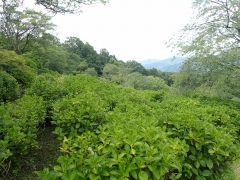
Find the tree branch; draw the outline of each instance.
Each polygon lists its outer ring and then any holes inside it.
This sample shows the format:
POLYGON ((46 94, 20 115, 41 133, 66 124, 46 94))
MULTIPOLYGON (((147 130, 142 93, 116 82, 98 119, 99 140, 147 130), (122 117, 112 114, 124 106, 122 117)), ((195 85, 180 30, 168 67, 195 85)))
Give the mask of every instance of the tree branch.
POLYGON ((215 1, 216 0, 211 0, 211 2, 219 5, 223 5, 224 3, 224 2, 219 0, 215 1))

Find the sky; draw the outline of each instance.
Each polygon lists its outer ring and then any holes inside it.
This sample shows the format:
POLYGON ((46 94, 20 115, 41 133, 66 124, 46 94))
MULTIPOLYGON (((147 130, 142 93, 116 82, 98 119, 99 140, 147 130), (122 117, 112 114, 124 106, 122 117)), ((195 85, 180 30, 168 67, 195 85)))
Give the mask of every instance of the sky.
POLYGON ((93 46, 98 53, 101 48, 106 48, 110 54, 115 55, 117 59, 125 61, 130 60, 140 61, 148 59, 163 59, 175 56, 176 54, 169 49, 167 49, 165 43, 173 37, 181 29, 188 23, 191 13, 191 0, 111 0, 105 5, 101 4, 97 4, 89 6, 84 6, 82 9, 83 13, 79 15, 71 15, 67 14, 63 15, 58 14, 53 18, 53 22, 57 25, 56 30, 57 36, 63 43, 67 36, 68 37, 72 36, 77 37, 85 43, 86 42, 93 46))

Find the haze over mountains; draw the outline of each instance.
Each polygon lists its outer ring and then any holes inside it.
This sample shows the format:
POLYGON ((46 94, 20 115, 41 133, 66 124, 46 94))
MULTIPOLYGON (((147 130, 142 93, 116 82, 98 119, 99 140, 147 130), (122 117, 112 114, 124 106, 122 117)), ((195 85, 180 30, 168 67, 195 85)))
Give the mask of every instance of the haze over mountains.
POLYGON ((155 68, 164 72, 178 72, 183 61, 185 61, 185 58, 181 57, 176 57, 173 59, 172 57, 163 60, 155 59, 149 59, 138 62, 141 63, 146 69, 155 68))

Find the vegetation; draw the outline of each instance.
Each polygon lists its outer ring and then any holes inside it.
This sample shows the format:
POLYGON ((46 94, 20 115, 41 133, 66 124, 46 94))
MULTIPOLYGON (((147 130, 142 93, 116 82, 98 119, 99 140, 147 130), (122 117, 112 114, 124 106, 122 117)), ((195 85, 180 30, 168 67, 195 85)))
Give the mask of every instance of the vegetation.
POLYGON ((10 75, 7 73, 3 71, 2 73, 0 70, 0 78, 1 76, 0 83, 1 95, 0 100, 1 102, 12 101, 17 99, 18 97, 19 99, 20 93, 19 86, 15 78, 14 78, 10 75))
POLYGON ((5 43, 3 45, 12 49, 18 54, 20 54, 24 53, 26 49, 30 44, 33 40, 40 36, 44 33, 49 30, 52 30, 54 25, 48 21, 52 20, 51 19, 50 16, 45 15, 42 13, 27 9, 22 10, 18 10, 20 7, 20 2, 16 2, 8 3, 5 1, 3 1, 1 13, 1 22, 0 26, 2 30, 2 38, 5 43))
POLYGON ((231 101, 205 98, 195 98, 167 95, 162 91, 140 91, 108 83, 89 76, 83 75, 72 76, 68 75, 63 76, 43 74, 36 78, 24 97, 16 101, 15 114, 11 114, 12 110, 11 102, 4 106, 4 119, 6 124, 2 126, 5 130, 9 129, 10 123, 20 116, 22 120, 2 144, 5 144, 4 155, 2 166, 7 167, 10 162, 19 162, 17 158, 26 149, 21 147, 34 147, 36 135, 38 134, 37 128, 39 123, 43 122, 43 118, 47 116, 51 119, 51 123, 56 127, 53 132, 61 142, 60 149, 63 154, 58 157, 58 162, 53 169, 49 167, 37 172, 41 179, 94 179, 108 178, 158 179, 163 178, 180 179, 211 178, 220 179, 225 178, 234 179, 234 174, 230 171, 231 164, 239 156, 239 143, 237 139, 239 135, 239 119, 240 115, 238 111, 239 105, 231 101), (26 121, 21 112, 25 113, 31 121, 26 121), (7 142, 17 142, 14 144, 7 144, 7 142), (13 141, 7 141, 12 138, 17 138, 13 141), (20 130, 21 134, 14 135, 20 130), (17 143, 20 149, 11 147, 16 147, 17 143), (27 114, 23 109, 28 109, 27 114))
POLYGON ((216 0, 212 1, 202 0, 194 0, 193 5, 195 14, 191 23, 187 24, 180 35, 169 42, 169 46, 179 50, 179 54, 181 54, 188 59, 183 65, 179 74, 176 79, 176 87, 186 92, 190 92, 209 94, 216 96, 225 97, 235 99, 239 99, 239 74, 240 65, 239 54, 240 32, 239 11, 239 0, 216 0))
MULTIPOLYGON (((239 91, 239 70, 238 50, 233 47, 228 52, 224 51, 223 44, 218 43, 220 37, 227 41, 230 35, 221 36, 214 27, 210 28, 212 22, 198 26, 192 25, 186 26, 185 31, 192 30, 197 33, 189 43, 183 43, 181 38, 172 45, 181 49, 188 59, 179 73, 165 73, 153 68, 147 70, 139 63, 133 60, 123 62, 103 48, 98 54, 89 43, 85 43, 76 37, 69 37, 63 44, 53 35, 49 31, 54 25, 50 23, 49 17, 41 13, 26 9, 18 12, 18 8, 24 8, 20 2, 2 0, 0 22, 0 61, 0 179, 36 179, 55 180, 64 179, 68 180, 87 179, 93 180, 104 179, 168 180, 184 179, 211 180, 232 180, 239 179, 240 132, 239 91), (208 47, 201 44, 205 39, 204 34, 208 32, 213 38, 215 44, 207 43, 208 47), (42 29, 34 26, 38 21, 43 23, 42 29)), ((232 35, 238 29, 237 12, 237 5, 235 1, 200 1, 196 0, 192 5, 200 10, 197 17, 209 20, 215 20, 219 14, 213 12, 222 10, 227 16, 219 21, 215 22, 216 28, 227 22, 227 30, 221 33, 227 33, 230 27, 232 35)), ((83 4, 90 4, 99 1, 51 1, 35 1, 53 12, 58 13, 74 13, 76 9, 83 4)))
MULTIPOLYGON (((108 2, 108 0, 81 0, 77 1, 67 0, 57 0, 59 1, 53 0, 50 1, 46 0, 35 0, 35 5, 39 5, 43 7, 50 12, 55 14, 60 13, 64 14, 67 13, 73 14, 77 14, 82 12, 81 10, 82 6, 86 5, 90 5, 96 3, 102 3, 104 4, 108 2)), ((10 4, 15 6, 16 5, 20 5, 24 4, 24 0, 20 1, 20 2, 17 0, 12 0, 10 4)), ((6 0, 2 0, 3 7, 4 6, 10 3, 6 0)))

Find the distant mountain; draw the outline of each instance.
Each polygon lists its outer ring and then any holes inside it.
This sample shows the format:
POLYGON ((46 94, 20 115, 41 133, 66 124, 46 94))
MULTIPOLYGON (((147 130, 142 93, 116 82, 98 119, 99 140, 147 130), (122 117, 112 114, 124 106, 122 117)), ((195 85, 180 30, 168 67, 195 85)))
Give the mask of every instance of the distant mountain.
POLYGON ((142 61, 138 62, 141 63, 146 69, 155 68, 164 72, 178 72, 180 69, 181 64, 184 60, 185 62, 185 58, 181 57, 175 57, 174 59, 172 58, 168 58, 163 60, 155 59, 149 59, 142 61))

